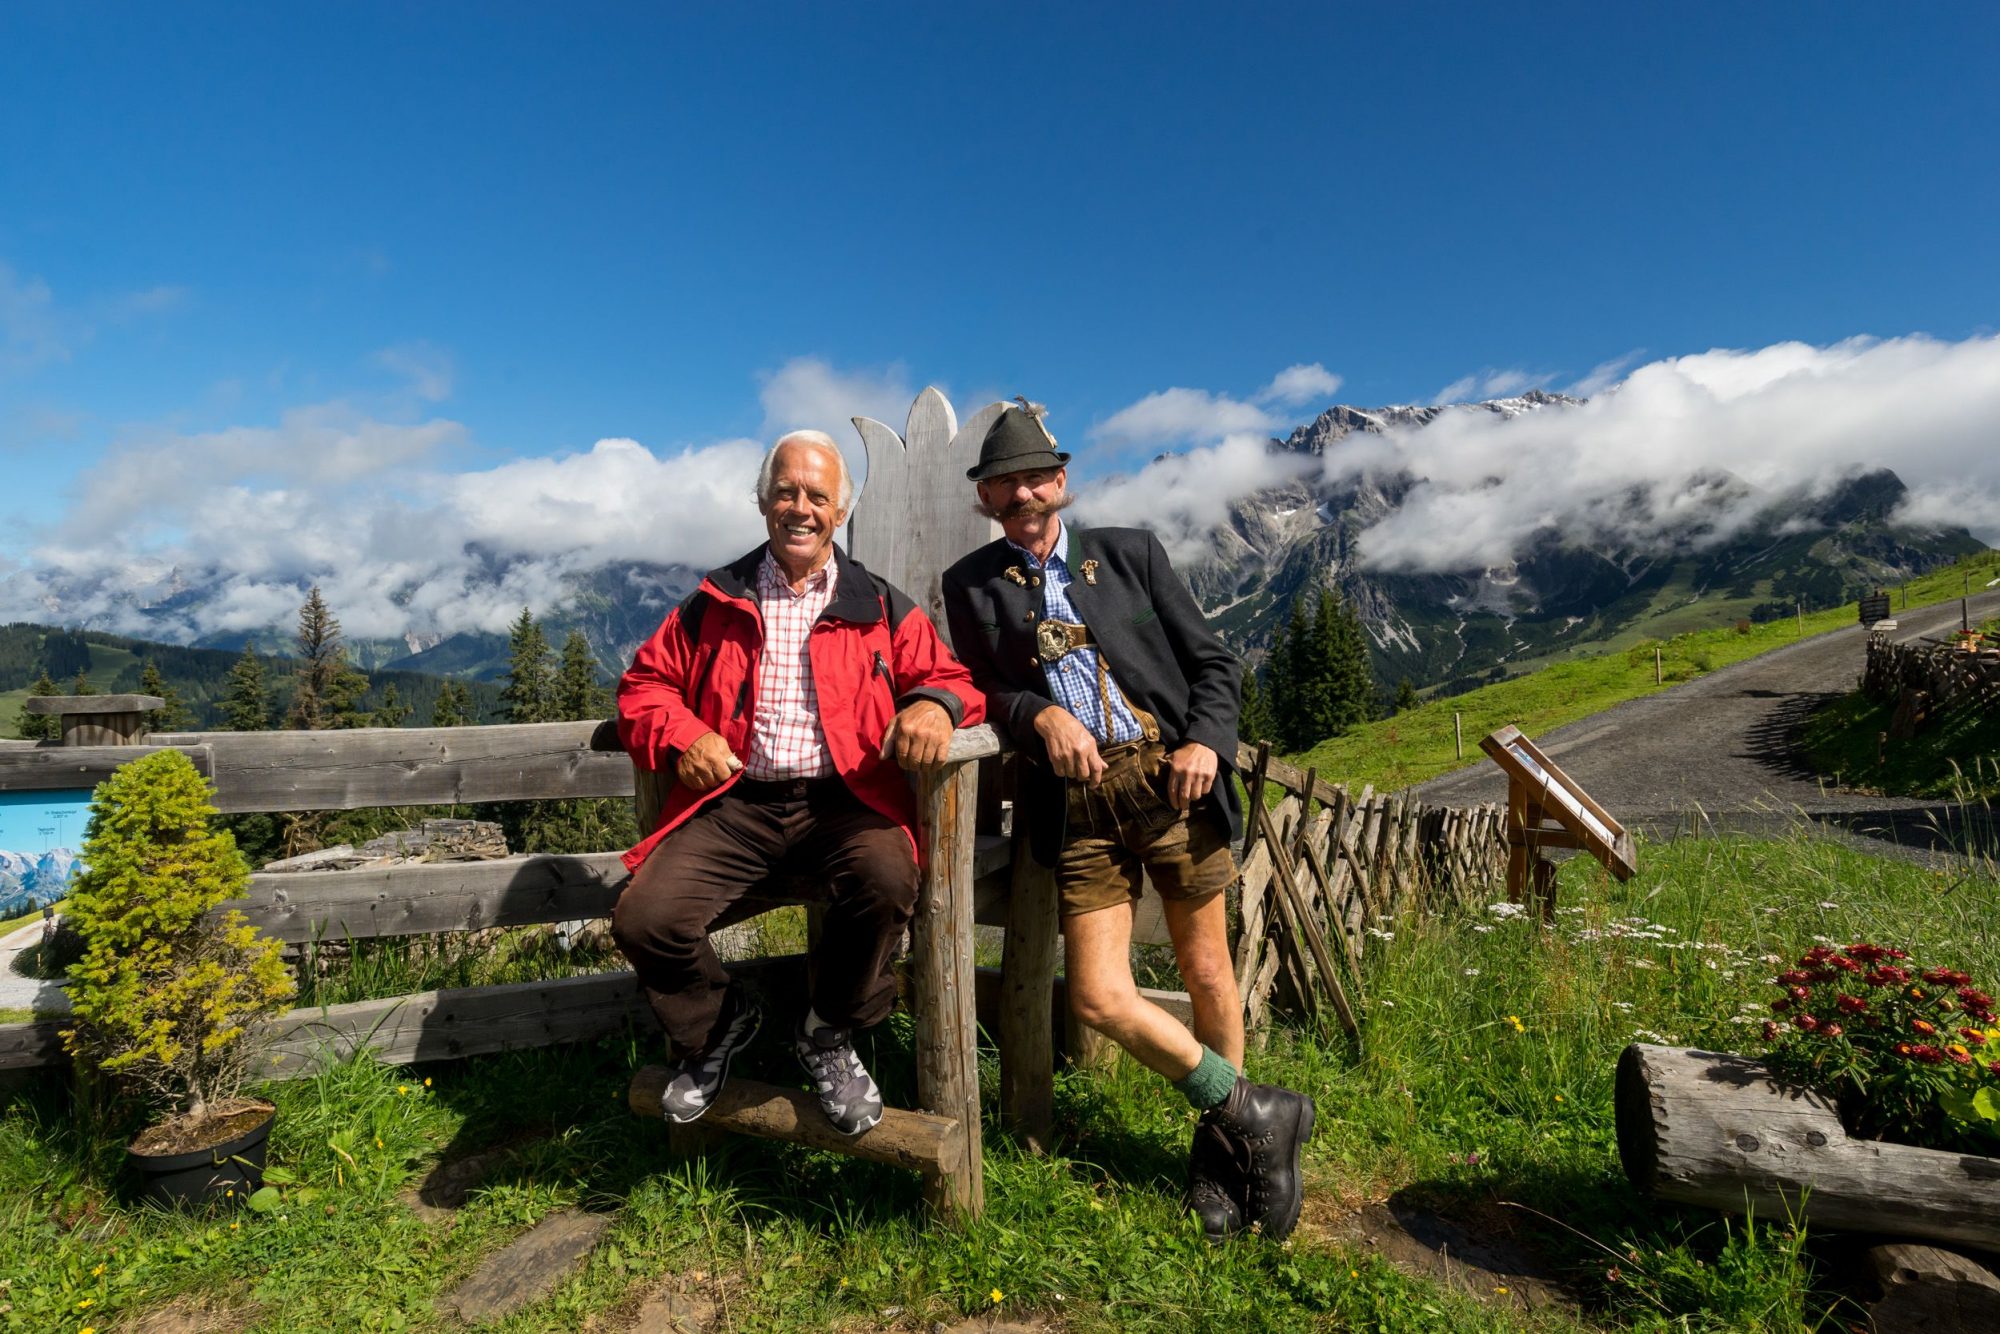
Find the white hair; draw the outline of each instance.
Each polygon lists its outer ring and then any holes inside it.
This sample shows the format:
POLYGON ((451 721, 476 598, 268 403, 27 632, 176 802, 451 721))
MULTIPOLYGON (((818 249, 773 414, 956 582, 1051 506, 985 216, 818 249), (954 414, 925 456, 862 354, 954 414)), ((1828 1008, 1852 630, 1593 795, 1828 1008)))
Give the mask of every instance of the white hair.
POLYGON ((760 507, 770 503, 776 459, 780 451, 788 445, 807 445, 825 450, 835 459, 839 475, 839 490, 838 509, 844 513, 851 510, 854 497, 854 481, 843 452, 831 436, 817 429, 799 429, 786 432, 768 450, 760 463, 755 494, 760 507))

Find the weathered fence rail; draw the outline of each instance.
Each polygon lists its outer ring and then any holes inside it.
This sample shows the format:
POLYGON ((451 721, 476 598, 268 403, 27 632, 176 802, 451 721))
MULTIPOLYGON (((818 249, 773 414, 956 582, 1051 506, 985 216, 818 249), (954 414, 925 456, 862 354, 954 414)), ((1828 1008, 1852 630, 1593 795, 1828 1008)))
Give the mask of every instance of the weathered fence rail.
POLYGON ((1973 711, 1983 714, 2000 713, 2000 650, 1968 651, 1948 642, 1928 640, 1902 644, 1876 634, 1869 639, 1861 689, 1872 699, 1896 706, 1898 713, 1892 731, 1906 734, 1919 730, 1930 719, 1973 711))

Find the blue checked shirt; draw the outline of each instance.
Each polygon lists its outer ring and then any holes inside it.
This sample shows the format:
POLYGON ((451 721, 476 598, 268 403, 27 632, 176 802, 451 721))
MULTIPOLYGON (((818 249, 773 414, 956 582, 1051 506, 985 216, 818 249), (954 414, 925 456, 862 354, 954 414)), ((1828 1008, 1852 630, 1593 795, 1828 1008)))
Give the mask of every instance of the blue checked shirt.
MULTIPOLYGON (((1110 719, 1106 719, 1098 677, 1098 652, 1093 646, 1071 650, 1055 663, 1043 665, 1053 700, 1083 723, 1104 746, 1138 740, 1143 730, 1113 679, 1109 685, 1110 719)), ((1067 562, 1068 538, 1066 524, 1061 524, 1055 546, 1045 564, 1038 562, 1031 552, 1009 541, 1009 545, 1022 555, 1029 567, 1041 571, 1044 596, 1044 617, 1080 625, 1081 621, 1066 594, 1072 579, 1067 562)))

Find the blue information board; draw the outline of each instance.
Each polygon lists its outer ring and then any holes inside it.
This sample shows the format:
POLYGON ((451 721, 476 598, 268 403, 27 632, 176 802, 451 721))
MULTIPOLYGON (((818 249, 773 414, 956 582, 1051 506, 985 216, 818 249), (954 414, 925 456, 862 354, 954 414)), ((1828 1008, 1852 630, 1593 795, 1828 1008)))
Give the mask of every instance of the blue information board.
POLYGON ((62 898, 77 868, 92 793, 89 789, 0 793, 0 919, 15 918, 62 898))

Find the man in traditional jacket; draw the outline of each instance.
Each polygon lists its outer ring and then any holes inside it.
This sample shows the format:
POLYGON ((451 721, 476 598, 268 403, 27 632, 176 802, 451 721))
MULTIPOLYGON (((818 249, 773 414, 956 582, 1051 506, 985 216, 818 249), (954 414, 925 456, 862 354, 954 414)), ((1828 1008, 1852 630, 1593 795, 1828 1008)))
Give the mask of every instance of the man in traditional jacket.
POLYGON ((1028 758, 1014 818, 1027 821, 1036 860, 1056 869, 1069 1001, 1076 1017, 1170 1080, 1202 1114, 1191 1153, 1189 1203, 1212 1239, 1255 1225, 1271 1238, 1289 1235, 1300 1212, 1299 1153, 1314 1124, 1312 1101, 1296 1092, 1243 1079, 1243 1016, 1227 940, 1225 891, 1236 875, 1229 848, 1242 826, 1240 799, 1230 778, 1239 708, 1239 666, 1213 633, 1156 538, 1144 530, 1065 526, 1067 452, 1059 452, 1037 406, 1022 400, 995 421, 968 476, 977 486, 980 509, 999 521, 1006 536, 963 557, 943 575, 943 588, 954 647, 987 697, 991 719, 1028 758), (1193 1009, 1193 1031, 1139 995, 1129 964, 1134 908, 1148 876, 1156 887, 1193 1009))
POLYGON ((674 1059, 661 1104, 667 1121, 684 1124, 705 1114, 762 1018, 755 1004, 732 985, 707 937, 712 924, 750 888, 776 870, 799 869, 826 883, 830 895, 815 963, 811 1008, 794 1029, 793 1042, 832 1125, 858 1136, 880 1121, 882 1097, 853 1046, 853 1034, 886 1018, 896 996, 892 958, 914 908, 918 882, 915 802, 900 770, 942 763, 954 728, 982 720, 984 700, 911 598, 846 555, 833 541, 854 500, 852 478, 834 440, 819 431, 797 431, 780 439, 764 458, 756 489, 769 541, 708 576, 639 649, 617 692, 620 737, 637 764, 672 779, 656 829, 624 858, 633 875, 613 911, 613 933, 669 1039, 674 1059))

